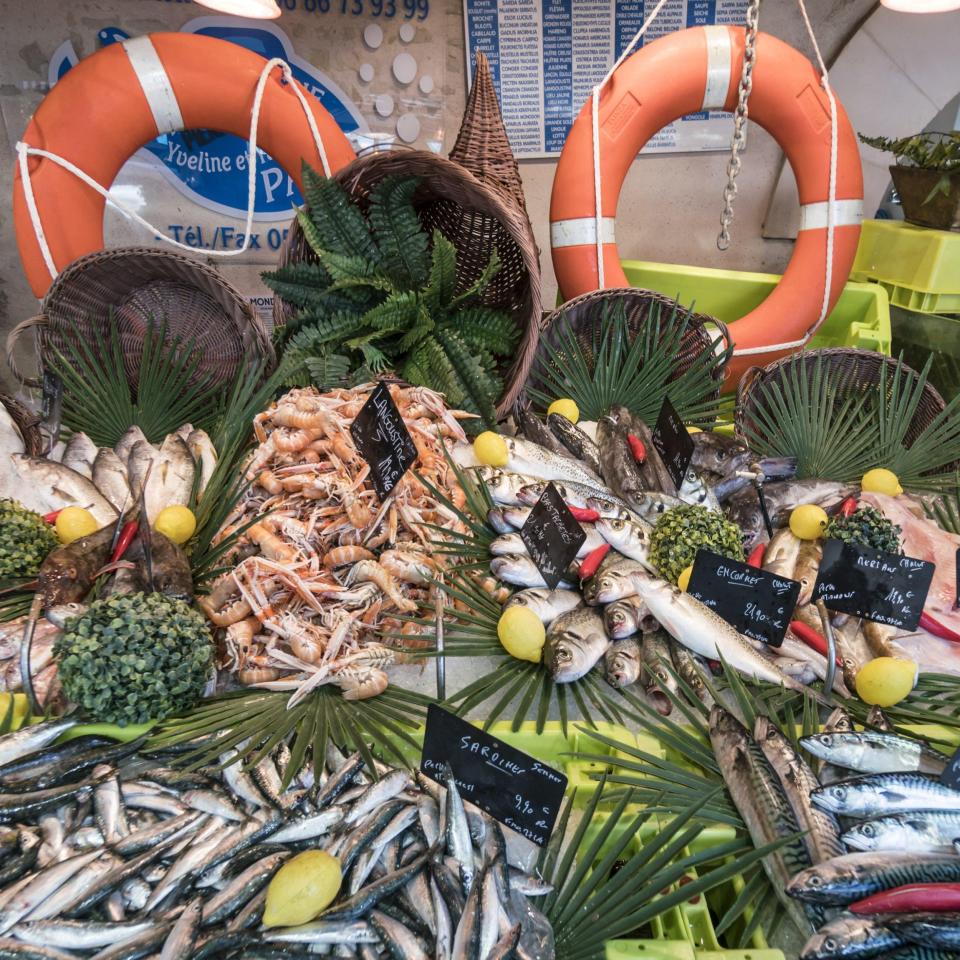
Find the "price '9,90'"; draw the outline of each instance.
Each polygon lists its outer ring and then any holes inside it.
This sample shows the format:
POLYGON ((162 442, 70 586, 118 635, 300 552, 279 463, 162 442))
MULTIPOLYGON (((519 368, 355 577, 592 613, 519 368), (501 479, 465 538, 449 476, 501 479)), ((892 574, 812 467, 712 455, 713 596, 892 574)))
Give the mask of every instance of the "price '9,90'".
POLYGON ((360 16, 367 15, 389 19, 401 15, 405 20, 416 19, 421 21, 426 19, 429 13, 429 0, 277 0, 284 10, 291 11, 299 8, 308 13, 321 13, 338 12, 345 15, 360 16))

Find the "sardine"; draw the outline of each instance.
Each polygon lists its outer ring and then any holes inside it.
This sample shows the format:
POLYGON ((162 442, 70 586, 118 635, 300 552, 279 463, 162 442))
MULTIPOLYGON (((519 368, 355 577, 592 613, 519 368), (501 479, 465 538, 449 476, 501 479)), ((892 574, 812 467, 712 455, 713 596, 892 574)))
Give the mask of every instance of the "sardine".
POLYGON ((15 454, 12 459, 23 483, 31 487, 45 499, 51 511, 70 506, 78 506, 87 509, 101 528, 116 520, 118 512, 96 487, 91 480, 55 461, 30 457, 24 454, 15 454))
POLYGON ((920 811, 890 815, 855 823, 842 835, 842 841, 852 850, 908 850, 927 853, 948 852, 953 850, 953 840, 960 835, 960 812, 954 811, 920 811))
POLYGON ((947 758, 919 741, 910 739, 894 734, 871 731, 853 731, 839 730, 835 732, 822 733, 802 738, 801 746, 814 756, 829 763, 862 773, 917 772, 939 775, 946 767, 947 758))
POLYGON ((562 614, 574 609, 580 605, 582 601, 580 593, 575 590, 551 590, 547 588, 531 588, 515 592, 505 604, 505 609, 519 605, 526 606, 532 610, 546 626, 562 614))
POLYGON ((653 568, 649 560, 649 551, 652 528, 640 522, 600 518, 596 523, 596 530, 600 537, 620 553, 642 565, 653 572, 653 568))
POLYGON ((555 682, 566 683, 580 679, 588 673, 603 656, 610 645, 610 641, 603 628, 603 620, 595 609, 582 607, 563 614, 554 620, 547 632, 543 653, 543 661, 555 682))
POLYGON ((547 425, 550 431, 570 454, 582 461, 598 476, 602 475, 598 444, 576 425, 562 415, 554 413, 547 416, 547 425))
POLYGON ((203 429, 194 429, 185 437, 187 446, 193 458, 196 470, 200 476, 197 482, 197 497, 201 497, 208 485, 218 462, 218 455, 210 438, 203 429))
POLYGON ((667 717, 672 711, 673 703, 665 691, 669 691, 676 695, 678 691, 678 685, 670 669, 672 664, 668 642, 669 638, 665 632, 659 630, 645 635, 642 642, 641 651, 643 668, 648 677, 645 687, 646 695, 659 714, 667 717))
POLYGON ((81 921, 52 919, 39 921, 30 920, 22 921, 10 932, 16 939, 38 946, 49 946, 59 949, 90 950, 125 941, 153 927, 153 921, 117 922, 105 923, 87 920, 81 921))
POLYGON ((615 688, 621 688, 635 683, 639 678, 641 670, 641 651, 640 644, 632 637, 614 641, 604 654, 605 676, 608 683, 615 688))
POLYGON ((600 485, 600 478, 585 465, 568 457, 562 456, 536 444, 518 437, 505 437, 508 452, 507 469, 548 481, 565 480, 590 485, 600 485))
POLYGON ((868 775, 849 779, 815 790, 812 795, 813 802, 820 808, 839 815, 866 818, 899 812, 923 810, 960 811, 960 791, 952 789, 933 776, 910 772, 899 772, 868 775))
POLYGON ((79 431, 71 436, 64 449, 61 461, 64 466, 88 479, 92 479, 92 471, 95 459, 98 454, 98 447, 85 432, 79 431))
MULTIPOLYGON (((526 587, 544 587, 548 586, 541 573, 531 558, 527 555, 508 555, 495 557, 491 560, 490 567, 491 571, 496 578, 510 584, 526 587)), ((564 589, 571 589, 575 583, 576 574, 568 572, 569 579, 559 581, 556 587, 564 589)))
POLYGON ((860 960, 864 958, 889 956, 891 951, 905 941, 890 930, 881 918, 858 916, 845 914, 830 921, 808 940, 800 953, 799 960, 860 960))
POLYGON ((833 906, 843 906, 884 890, 915 883, 960 882, 960 857, 955 854, 927 854, 910 851, 872 851, 846 854, 813 866, 798 873, 788 883, 786 889, 790 896, 807 902, 833 906))

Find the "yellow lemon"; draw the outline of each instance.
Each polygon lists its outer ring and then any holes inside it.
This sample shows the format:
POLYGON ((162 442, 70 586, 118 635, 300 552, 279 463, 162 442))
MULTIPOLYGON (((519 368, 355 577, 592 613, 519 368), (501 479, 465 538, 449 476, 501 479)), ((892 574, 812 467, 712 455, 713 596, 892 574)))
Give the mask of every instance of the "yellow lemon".
POLYGON ((474 452, 478 460, 483 464, 495 467, 501 467, 506 465, 508 458, 508 451, 505 439, 494 431, 485 431, 478 435, 474 441, 473 446, 474 452))
POLYGON ((689 584, 693 569, 692 565, 687 565, 680 573, 678 577, 677 584, 680 590, 685 592, 688 590, 689 584))
POLYGON ((819 506, 812 504, 805 504, 794 508, 789 517, 789 526, 792 533, 800 539, 812 541, 821 537, 829 519, 825 511, 819 506))
POLYGON ((545 641, 545 628, 539 617, 527 606, 516 605, 505 609, 499 620, 497 630, 499 639, 503 647, 515 658, 536 663, 541 661, 543 648, 545 641))
POLYGON ((901 494, 903 490, 896 475, 892 471, 882 468, 873 468, 863 475, 861 482, 863 492, 874 492, 894 496, 901 494))
POLYGON ((154 528, 176 544, 182 544, 188 541, 196 529, 196 518, 190 509, 182 505, 171 505, 160 511, 155 520, 154 528))
POLYGON ((900 702, 911 692, 917 682, 918 668, 916 663, 910 660, 890 657, 878 657, 866 663, 857 674, 855 682, 857 694, 865 703, 882 707, 890 707, 900 702))
POLYGON ((84 508, 73 506, 64 508, 60 511, 55 522, 55 531, 61 543, 68 544, 82 537, 88 536, 98 530, 98 525, 92 514, 84 508))
POLYGON ((341 887, 342 877, 340 861, 328 853, 318 849, 310 849, 299 854, 284 864, 269 883, 262 922, 266 927, 296 926, 313 920, 334 901, 341 887))
POLYGON ((692 435, 703 432, 700 428, 689 424, 686 428, 687 432, 692 435))
POLYGON ((580 416, 579 408, 574 400, 567 398, 554 400, 549 406, 547 410, 547 414, 558 414, 564 417, 573 423, 577 423, 580 416))

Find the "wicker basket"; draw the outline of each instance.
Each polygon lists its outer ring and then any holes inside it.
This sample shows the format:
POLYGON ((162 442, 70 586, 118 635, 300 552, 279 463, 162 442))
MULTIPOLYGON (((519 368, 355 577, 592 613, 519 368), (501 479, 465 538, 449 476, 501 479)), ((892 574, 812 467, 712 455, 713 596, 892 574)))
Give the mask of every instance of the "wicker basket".
MULTIPOLYGON (((827 348, 803 351, 776 361, 764 367, 751 367, 741 379, 738 387, 735 425, 736 435, 743 441, 747 425, 755 432, 761 430, 754 416, 760 398, 771 386, 782 382, 788 370, 795 364, 804 372, 822 357, 830 374, 840 373, 837 380, 839 399, 861 395, 867 391, 876 391, 879 385, 881 369, 885 366, 888 372, 887 383, 891 382, 891 375, 898 366, 897 360, 872 351, 849 348, 827 348)), ((905 440, 906 446, 910 446, 944 409, 944 400, 934 386, 927 381, 905 440)), ((904 364, 903 369, 919 379, 919 374, 904 364)))
POLYGON ((46 445, 44 436, 40 427, 40 417, 26 406, 8 395, 0 394, 0 402, 6 410, 18 429, 24 442, 25 452, 32 457, 40 457, 44 454, 46 445))
MULTIPOLYGON (((572 331, 585 356, 590 359, 596 331, 604 310, 612 306, 622 306, 630 335, 634 336, 642 329, 655 305, 660 305, 661 313, 672 310, 677 302, 655 292, 634 288, 610 288, 590 292, 568 301, 551 314, 544 323, 540 341, 530 365, 530 373, 525 387, 518 395, 517 404, 524 408, 533 405, 526 392, 526 385, 543 390, 544 384, 539 373, 543 365, 552 363, 546 350, 546 343, 558 347, 557 334, 561 322, 572 331)), ((692 313, 682 339, 677 373, 684 373, 705 350, 711 350, 719 334, 728 343, 729 337, 726 326, 723 322, 706 315, 692 313)), ((722 371, 718 371, 715 389, 702 400, 716 400, 719 396, 722 384, 722 371)))
POLYGON ((223 384, 233 381, 240 372, 262 361, 272 368, 275 359, 268 333, 249 303, 215 269, 179 254, 152 248, 117 248, 80 257, 59 274, 43 300, 40 315, 18 324, 7 339, 7 358, 11 369, 20 381, 36 387, 37 383, 21 377, 12 358, 17 337, 30 327, 36 327, 39 366, 42 371, 44 355, 55 345, 61 348, 66 337, 88 344, 96 344, 98 335, 108 343, 113 323, 118 330, 127 378, 133 388, 137 384, 144 337, 150 324, 165 324, 169 341, 194 342, 200 358, 197 378, 223 384))
MULTIPOLYGON (((457 249, 458 289, 464 289, 472 284, 488 264, 492 250, 497 250, 501 268, 481 298, 486 305, 508 312, 523 331, 517 354, 508 370, 504 371, 506 389, 498 405, 498 416, 507 414, 522 384, 536 348, 541 308, 538 254, 523 210, 504 202, 499 193, 483 183, 457 163, 425 151, 405 150, 373 153, 360 157, 334 175, 362 207, 373 188, 385 177, 395 175, 421 178, 413 203, 426 230, 439 230, 457 249)), ((295 220, 280 253, 279 266, 315 259, 295 220)), ((283 324, 292 316, 295 308, 274 296, 274 323, 283 324)))

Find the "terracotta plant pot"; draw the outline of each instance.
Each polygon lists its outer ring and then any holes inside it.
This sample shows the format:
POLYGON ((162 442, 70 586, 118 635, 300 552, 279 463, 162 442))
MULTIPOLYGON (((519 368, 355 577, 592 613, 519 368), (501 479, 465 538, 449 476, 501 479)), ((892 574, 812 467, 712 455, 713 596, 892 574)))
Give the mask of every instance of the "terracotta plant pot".
POLYGON ((939 192, 926 203, 927 198, 944 175, 943 171, 925 168, 893 165, 889 168, 895 189, 899 195, 905 218, 909 222, 936 229, 960 231, 960 170, 948 172, 950 186, 947 193, 939 192))

